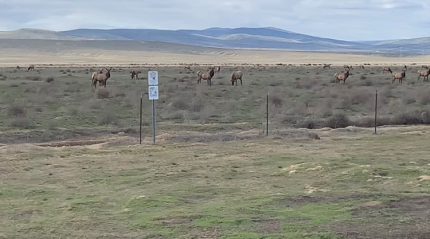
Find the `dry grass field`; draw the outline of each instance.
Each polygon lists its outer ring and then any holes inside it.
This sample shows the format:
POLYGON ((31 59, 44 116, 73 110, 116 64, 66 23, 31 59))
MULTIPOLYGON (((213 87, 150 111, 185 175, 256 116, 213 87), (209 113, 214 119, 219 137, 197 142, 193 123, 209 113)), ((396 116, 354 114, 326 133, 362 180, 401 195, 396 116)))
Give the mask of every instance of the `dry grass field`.
POLYGON ((0 73, 0 229, 0 238, 317 238, 429 238, 430 232, 428 226, 430 165, 427 161, 429 133, 430 90, 427 82, 418 81, 416 71, 425 63, 424 58, 399 59, 327 54, 281 53, 277 56, 272 52, 241 51, 195 56, 183 54, 159 56, 139 64, 119 51, 111 52, 108 58, 71 51, 69 55, 64 53, 46 53, 37 60, 37 53, 28 52, 28 59, 17 53, 9 62, 2 55, 0 73), (159 70, 160 98, 157 102, 157 145, 151 145, 151 105, 148 99, 146 75, 147 70, 159 70), (113 67, 107 87, 95 89, 91 86, 91 73, 107 67, 113 67), (221 66, 221 71, 214 75, 212 88, 204 82, 198 85, 195 72, 213 66, 221 66), (334 74, 343 70, 343 64, 367 64, 364 69, 355 67, 344 85, 334 83, 334 74), (391 75, 382 73, 382 67, 387 66, 399 72, 405 63, 409 66, 403 84, 391 83, 391 75), (379 100, 379 127, 377 136, 373 132, 374 93, 377 89, 379 100), (232 70, 244 71, 243 85, 232 86, 229 80, 232 70), (143 93, 143 144, 139 146, 139 100, 143 93), (266 96, 269 91, 269 137, 264 137, 266 96), (139 80, 130 79, 130 70, 140 70, 139 80), (322 69, 319 63, 336 63, 329 69, 322 69), (28 64, 35 64, 35 71, 27 71, 28 64), (295 60, 280 59, 290 54, 295 60), (184 69, 186 63, 191 65, 191 70, 184 69), (14 69, 17 64, 26 69, 14 69), (54 62, 55 54, 61 56, 54 62))

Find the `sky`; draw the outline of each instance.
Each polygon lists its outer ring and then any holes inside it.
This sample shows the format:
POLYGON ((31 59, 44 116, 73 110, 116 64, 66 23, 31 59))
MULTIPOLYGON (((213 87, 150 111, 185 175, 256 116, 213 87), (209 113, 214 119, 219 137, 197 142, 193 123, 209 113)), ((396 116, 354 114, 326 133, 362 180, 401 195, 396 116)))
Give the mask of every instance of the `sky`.
POLYGON ((280 0, 0 0, 0 31, 6 31, 24 28, 33 28, 58 31, 82 28, 89 28, 110 29, 114 28, 167 29, 171 30, 182 29, 203 29, 213 27, 273 27, 313 36, 355 41, 370 40, 403 39, 430 36, 430 1, 426 0, 280 0))

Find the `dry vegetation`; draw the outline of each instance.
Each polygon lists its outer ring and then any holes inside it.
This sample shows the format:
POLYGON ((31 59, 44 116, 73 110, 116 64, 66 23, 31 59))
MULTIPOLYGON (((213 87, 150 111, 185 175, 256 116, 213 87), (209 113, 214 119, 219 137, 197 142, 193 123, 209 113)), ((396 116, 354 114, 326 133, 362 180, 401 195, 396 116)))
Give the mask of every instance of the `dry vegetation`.
MULTIPOLYGON (((151 105, 147 97, 147 89, 146 76, 140 76, 141 80, 131 80, 129 74, 130 70, 159 70, 160 80, 160 98, 157 102, 157 120, 161 129, 177 125, 185 127, 199 126, 199 132, 205 124, 219 125, 218 130, 235 128, 244 129, 264 129, 265 119, 266 95, 269 91, 269 114, 271 131, 288 127, 304 127, 309 128, 358 126, 371 127, 373 123, 375 91, 378 90, 378 103, 379 125, 398 124, 426 124, 430 122, 429 114, 430 94, 427 82, 417 80, 417 69, 422 66, 409 66, 404 84, 391 83, 391 75, 382 73, 383 66, 368 66, 364 69, 355 66, 345 85, 336 84, 334 73, 343 71, 341 65, 323 69, 322 65, 291 65, 279 64, 277 65, 225 65, 213 78, 213 87, 209 87, 205 84, 197 84, 196 71, 208 69, 207 65, 191 66, 191 70, 182 66, 138 66, 113 68, 111 77, 107 82, 107 88, 99 88, 95 90, 91 87, 91 73, 100 69, 88 67, 44 67, 36 66, 35 71, 18 70, 14 68, 2 68, 0 85, 1 129, 6 132, 22 129, 39 130, 52 130, 59 129, 95 131, 102 129, 120 129, 127 128, 136 130, 138 126, 139 102, 140 96, 143 92, 143 108, 145 130, 150 125, 151 105), (244 85, 230 86, 230 75, 233 70, 240 70, 244 72, 244 85)), ((401 69, 404 65, 390 65, 394 71, 401 69)))

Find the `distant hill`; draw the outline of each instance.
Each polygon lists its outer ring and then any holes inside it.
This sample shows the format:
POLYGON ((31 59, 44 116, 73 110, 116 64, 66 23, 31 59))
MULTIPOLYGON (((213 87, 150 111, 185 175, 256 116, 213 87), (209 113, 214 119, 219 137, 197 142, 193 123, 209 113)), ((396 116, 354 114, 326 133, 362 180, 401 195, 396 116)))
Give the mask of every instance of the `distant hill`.
POLYGON ((54 40, 88 40, 90 39, 86 38, 78 36, 74 36, 63 34, 59 32, 45 30, 37 29, 18 29, 20 30, 10 31, 0 31, 0 39, 33 39, 54 40))
POLYGON ((430 54, 424 50, 430 48, 430 37, 410 39, 382 40, 378 41, 345 41, 328 38, 324 38, 302 34, 271 27, 263 28, 242 28, 210 28, 202 30, 186 30, 188 29, 174 30, 140 29, 111 29, 107 30, 99 29, 78 29, 58 32, 34 29, 21 29, 16 31, 4 32, 0 32, 0 39, 19 39, 62 40, 86 41, 90 40, 129 41, 147 41, 173 43, 188 45, 192 46, 241 49, 277 49, 297 51, 309 51, 370 53, 387 54, 394 56, 399 55, 430 54))

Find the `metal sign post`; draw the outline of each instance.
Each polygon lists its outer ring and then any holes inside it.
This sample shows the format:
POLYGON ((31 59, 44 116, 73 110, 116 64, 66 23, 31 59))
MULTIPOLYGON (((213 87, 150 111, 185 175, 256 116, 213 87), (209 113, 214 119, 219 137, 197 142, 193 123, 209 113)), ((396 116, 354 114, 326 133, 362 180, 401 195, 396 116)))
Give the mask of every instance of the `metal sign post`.
POLYGON ((156 113, 155 100, 159 100, 158 80, 158 71, 148 71, 148 94, 149 98, 152 102, 152 118, 153 144, 155 144, 156 134, 156 113))

